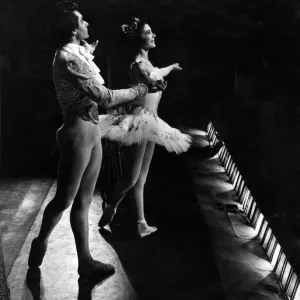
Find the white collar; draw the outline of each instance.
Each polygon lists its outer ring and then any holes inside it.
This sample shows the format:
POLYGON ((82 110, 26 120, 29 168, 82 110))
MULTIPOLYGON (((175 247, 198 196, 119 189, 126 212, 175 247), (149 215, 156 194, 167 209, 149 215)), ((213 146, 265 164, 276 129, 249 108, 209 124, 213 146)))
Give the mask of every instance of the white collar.
POLYGON ((106 83, 100 74, 100 70, 94 62, 93 63, 94 56, 87 52, 87 51, 83 46, 73 43, 68 43, 62 48, 64 49, 67 51, 68 51, 82 60, 84 60, 89 65, 93 72, 98 78, 102 84, 106 83))
POLYGON ((71 53, 76 54, 84 57, 89 61, 94 59, 94 56, 89 53, 88 52, 83 46, 73 43, 69 43, 64 46, 64 47, 68 48, 73 52, 71 53))

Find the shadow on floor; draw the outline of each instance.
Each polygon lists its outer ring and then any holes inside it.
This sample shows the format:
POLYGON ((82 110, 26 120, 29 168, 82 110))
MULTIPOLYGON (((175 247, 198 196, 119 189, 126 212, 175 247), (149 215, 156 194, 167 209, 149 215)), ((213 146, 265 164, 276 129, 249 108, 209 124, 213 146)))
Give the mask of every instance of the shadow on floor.
MULTIPOLYGON (((22 299, 26 300, 30 299, 35 300, 47 300, 45 296, 45 289, 43 281, 42 274, 39 268, 28 268, 26 276, 26 280, 24 284, 24 288, 22 294, 22 299)), ((77 300, 92 300, 92 295, 94 289, 104 283, 109 277, 106 278, 100 282, 94 283, 87 280, 79 277, 78 282, 78 293, 77 300)))
POLYGON ((103 234, 104 238, 110 243, 115 250, 125 270, 132 285, 142 300, 154 299, 173 300, 224 299, 223 293, 217 268, 210 244, 209 229, 201 218, 188 172, 183 163, 183 157, 170 154, 160 147, 156 147, 145 190, 145 209, 147 218, 150 225, 157 225, 158 232, 144 239, 139 239, 132 233, 136 231, 136 225, 129 221, 121 228, 112 227, 112 234, 103 234))

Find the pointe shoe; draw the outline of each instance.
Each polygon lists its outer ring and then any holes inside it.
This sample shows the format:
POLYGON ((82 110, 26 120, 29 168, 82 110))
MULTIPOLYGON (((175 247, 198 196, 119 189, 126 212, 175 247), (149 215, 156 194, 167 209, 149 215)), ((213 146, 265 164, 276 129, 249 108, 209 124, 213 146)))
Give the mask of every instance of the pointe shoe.
POLYGON ((98 221, 98 226, 101 228, 109 224, 113 219, 116 213, 116 208, 112 208, 109 204, 105 209, 99 222, 98 221))
POLYGON ((46 245, 42 243, 37 239, 39 238, 35 238, 32 242, 28 260, 28 265, 30 268, 34 268, 38 267, 42 264, 45 254, 47 250, 47 243, 46 245))
POLYGON ((149 226, 148 225, 145 221, 139 221, 138 224, 138 234, 140 238, 144 238, 144 237, 148 236, 157 231, 157 227, 153 227, 149 226))
POLYGON ((104 280, 115 273, 115 268, 114 266, 110 264, 106 264, 99 261, 93 260, 92 263, 87 266, 83 267, 78 267, 78 273, 81 279, 85 279, 94 282, 94 283, 99 282, 104 280))

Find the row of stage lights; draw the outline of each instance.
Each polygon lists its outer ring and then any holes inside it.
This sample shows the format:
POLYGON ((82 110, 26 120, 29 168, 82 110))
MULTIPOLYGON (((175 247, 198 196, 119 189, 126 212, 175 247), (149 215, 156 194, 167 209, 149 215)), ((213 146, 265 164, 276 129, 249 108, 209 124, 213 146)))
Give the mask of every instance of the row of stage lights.
MULTIPOLYGON (((269 224, 261 212, 250 191, 246 185, 224 142, 224 146, 220 150, 218 154, 220 160, 224 166, 227 174, 230 179, 242 205, 242 211, 246 214, 250 224, 254 230, 258 240, 262 246, 273 268, 273 271, 285 295, 286 299, 293 300, 300 300, 300 296, 299 279, 287 259, 287 258, 277 240, 269 224)), ((219 140, 217 132, 210 121, 207 128, 207 138, 214 147, 219 140)))

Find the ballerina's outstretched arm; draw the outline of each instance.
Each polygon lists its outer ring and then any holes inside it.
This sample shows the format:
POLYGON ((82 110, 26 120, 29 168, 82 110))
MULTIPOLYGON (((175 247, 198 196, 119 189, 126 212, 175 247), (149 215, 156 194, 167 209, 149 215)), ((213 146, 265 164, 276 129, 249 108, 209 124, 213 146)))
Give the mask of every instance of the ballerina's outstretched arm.
POLYGON ((162 77, 166 77, 170 72, 175 70, 179 71, 183 69, 178 65, 180 64, 176 63, 174 64, 173 64, 163 68, 160 68, 158 69, 160 74, 162 77))

